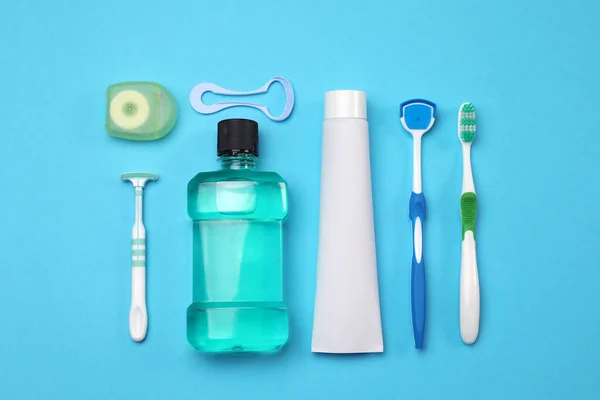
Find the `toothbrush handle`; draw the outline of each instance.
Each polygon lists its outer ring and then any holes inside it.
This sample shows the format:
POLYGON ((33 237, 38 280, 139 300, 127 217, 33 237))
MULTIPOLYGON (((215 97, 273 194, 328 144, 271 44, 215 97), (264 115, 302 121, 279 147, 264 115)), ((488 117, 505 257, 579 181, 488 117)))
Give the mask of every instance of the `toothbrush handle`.
POLYGON ((148 320, 146 305, 146 267, 145 259, 146 251, 145 247, 146 243, 145 239, 138 239, 134 238, 132 241, 132 280, 131 305, 129 319, 130 336, 134 341, 139 342, 144 340, 147 332, 148 320))
POLYGON ((423 224, 426 214, 426 202, 423 193, 418 193, 412 192, 409 205, 409 214, 412 222, 413 244, 413 253, 411 269, 411 305, 413 329, 415 346, 418 350, 423 348, 426 316, 426 291, 425 268, 423 253, 423 224))
POLYGON ((475 225, 477 210, 477 200, 475 192, 465 192, 461 198, 461 207, 462 229, 463 234, 461 268, 460 291, 460 331, 463 342, 467 344, 471 344, 475 342, 477 338, 479 330, 480 308, 480 294, 478 274, 476 254, 475 225))

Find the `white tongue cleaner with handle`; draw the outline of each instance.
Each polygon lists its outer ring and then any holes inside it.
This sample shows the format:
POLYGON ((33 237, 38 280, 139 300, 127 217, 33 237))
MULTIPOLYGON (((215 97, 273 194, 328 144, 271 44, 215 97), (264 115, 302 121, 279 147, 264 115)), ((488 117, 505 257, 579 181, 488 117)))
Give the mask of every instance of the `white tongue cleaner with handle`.
POLYGON ((135 189, 135 221, 132 232, 132 281, 131 304, 129 319, 129 325, 130 335, 133 340, 137 342, 143 341, 146 336, 148 324, 148 318, 146 304, 146 234, 142 216, 143 194, 143 189, 147 181, 155 181, 159 178, 156 174, 143 172, 134 172, 121 174, 121 180, 131 182, 135 189))

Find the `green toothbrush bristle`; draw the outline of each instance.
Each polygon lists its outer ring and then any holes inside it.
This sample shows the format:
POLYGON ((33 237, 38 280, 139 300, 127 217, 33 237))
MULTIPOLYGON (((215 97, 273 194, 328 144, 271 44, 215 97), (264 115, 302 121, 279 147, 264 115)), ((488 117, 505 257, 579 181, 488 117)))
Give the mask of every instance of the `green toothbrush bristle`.
POLYGON ((476 131, 476 120, 475 107, 470 103, 466 103, 461 106, 459 112, 459 136, 460 140, 466 143, 472 142, 474 139, 476 131))

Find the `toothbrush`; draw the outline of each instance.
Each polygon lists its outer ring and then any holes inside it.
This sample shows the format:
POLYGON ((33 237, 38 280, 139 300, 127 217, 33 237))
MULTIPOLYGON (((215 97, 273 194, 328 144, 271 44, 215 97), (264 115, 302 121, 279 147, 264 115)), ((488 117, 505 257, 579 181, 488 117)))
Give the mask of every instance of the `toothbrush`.
POLYGON ((475 226, 477 210, 477 199, 475 191, 470 156, 471 145, 476 133, 476 116, 474 106, 470 103, 465 103, 460 106, 458 117, 458 135, 462 144, 463 156, 463 184, 460 205, 462 224, 462 248, 460 290, 460 331, 463 342, 467 344, 473 344, 477 339, 479 328, 480 306, 480 299, 479 284, 476 255, 475 226))
POLYGON ((129 320, 130 337, 137 342, 143 341, 146 336, 148 324, 148 318, 146 304, 146 233, 143 221, 142 212, 143 188, 148 181, 155 181, 159 178, 155 173, 136 172, 132 173, 125 173, 121 175, 121 180, 131 182, 135 188, 135 221, 132 232, 132 283, 131 302, 129 320))
POLYGON ((423 257, 423 222, 426 216, 426 205, 425 198, 422 192, 421 171, 421 141, 423 134, 430 130, 435 121, 436 105, 430 101, 419 99, 413 99, 400 104, 400 119, 403 126, 413 137, 413 146, 414 150, 413 161, 413 189, 410 197, 409 208, 409 214, 412 222, 413 244, 413 253, 411 269, 411 304, 413 331, 416 349, 423 349, 426 313, 426 292, 425 269, 423 257))

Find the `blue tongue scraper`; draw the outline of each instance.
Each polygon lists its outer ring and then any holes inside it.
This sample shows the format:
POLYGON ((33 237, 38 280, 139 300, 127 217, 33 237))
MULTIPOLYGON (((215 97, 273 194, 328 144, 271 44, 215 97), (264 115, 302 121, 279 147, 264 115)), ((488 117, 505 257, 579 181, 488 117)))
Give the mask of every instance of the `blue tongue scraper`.
POLYGON ((403 126, 413 137, 414 148, 413 163, 413 188, 410 199, 409 208, 409 214, 412 222, 413 244, 413 252, 411 272, 411 305, 413 330, 416 349, 423 349, 426 313, 426 298, 425 267, 423 257, 423 222, 426 216, 426 205, 425 198, 422 192, 421 171, 421 141, 423 134, 430 130, 434 123, 436 112, 436 105, 430 101, 419 99, 413 99, 400 104, 400 119, 403 126))

